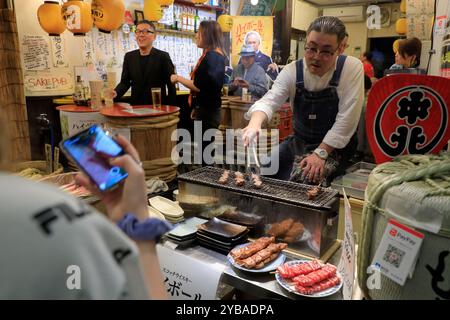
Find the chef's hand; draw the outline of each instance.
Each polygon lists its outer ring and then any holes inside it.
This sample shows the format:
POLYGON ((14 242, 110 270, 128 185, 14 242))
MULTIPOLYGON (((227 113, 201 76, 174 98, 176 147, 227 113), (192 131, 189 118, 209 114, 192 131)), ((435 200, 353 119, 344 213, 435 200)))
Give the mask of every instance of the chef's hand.
POLYGON ((249 88, 249 82, 245 81, 246 80, 241 80, 239 83, 239 85, 243 88, 249 88))
POLYGON ((307 179, 314 183, 318 183, 323 180, 324 170, 325 160, 320 158, 319 156, 313 153, 305 158, 299 164, 302 169, 302 179, 308 178, 307 179))
POLYGON ((147 191, 145 180, 145 173, 140 164, 139 155, 133 145, 123 136, 117 135, 115 138, 116 142, 123 148, 126 154, 110 160, 110 165, 124 168, 128 175, 124 182, 120 184, 113 190, 102 193, 90 179, 85 174, 81 173, 77 174, 76 181, 90 191, 96 196, 105 204, 109 218, 115 222, 121 219, 125 213, 133 213, 141 221, 148 218, 147 191))
POLYGON ((251 116, 248 126, 243 129, 242 130, 242 139, 245 147, 246 147, 251 144, 249 143, 255 142, 256 144, 257 135, 258 137, 262 127, 262 125, 265 120, 267 120, 267 115, 262 111, 254 111, 251 116))

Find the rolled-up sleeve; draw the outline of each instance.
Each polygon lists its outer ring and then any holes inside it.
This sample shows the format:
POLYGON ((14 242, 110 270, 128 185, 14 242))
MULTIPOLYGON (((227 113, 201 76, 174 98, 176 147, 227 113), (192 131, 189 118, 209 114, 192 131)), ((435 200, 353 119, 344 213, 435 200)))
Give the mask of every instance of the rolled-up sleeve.
POLYGON ((296 70, 295 61, 286 66, 281 72, 275 81, 272 87, 263 97, 250 107, 249 111, 245 115, 245 119, 250 120, 252 113, 256 111, 261 111, 267 115, 269 122, 272 117, 273 113, 277 111, 282 104, 286 102, 287 98, 290 97, 292 102, 294 97, 295 92, 296 76, 296 70))
POLYGON ((348 56, 344 66, 338 88, 337 90, 339 98, 339 110, 334 124, 323 139, 324 143, 336 149, 342 149, 347 145, 355 132, 359 122, 364 98, 364 73, 362 63, 358 60, 348 56))

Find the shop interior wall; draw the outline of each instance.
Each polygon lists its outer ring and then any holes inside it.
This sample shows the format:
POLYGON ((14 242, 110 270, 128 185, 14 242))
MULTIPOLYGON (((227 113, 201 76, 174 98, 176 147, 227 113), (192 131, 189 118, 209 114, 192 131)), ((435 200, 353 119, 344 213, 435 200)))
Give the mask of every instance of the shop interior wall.
MULTIPOLYGON (((50 65, 46 70, 26 70, 24 63, 23 36, 40 36, 50 44, 50 37, 43 31, 39 25, 37 17, 37 9, 44 2, 41 0, 14 0, 21 53, 22 66, 24 71, 25 83, 25 94, 28 96, 44 96, 65 95, 73 93, 74 71, 74 66, 84 66, 83 55, 83 37, 75 37, 67 30, 60 36, 64 44, 65 59, 67 64, 61 67, 54 67, 51 62, 50 65), (58 85, 54 88, 40 91, 37 89, 30 89, 32 85, 27 85, 27 81, 30 83, 40 76, 44 79, 49 79, 51 75, 54 81, 70 81, 65 85, 58 85)), ((124 0, 127 9, 133 13, 135 9, 143 10, 143 0, 124 0)), ((115 52, 118 63, 113 69, 120 75, 121 67, 125 50, 118 50, 115 52)))
MULTIPOLYGON (((439 35, 435 33, 433 44, 433 48, 436 53, 432 56, 430 64, 429 74, 432 75, 439 76, 440 74, 442 46, 443 35, 439 35)), ((437 13, 436 16, 447 16, 447 18, 450 18, 450 0, 436 0, 437 13)))

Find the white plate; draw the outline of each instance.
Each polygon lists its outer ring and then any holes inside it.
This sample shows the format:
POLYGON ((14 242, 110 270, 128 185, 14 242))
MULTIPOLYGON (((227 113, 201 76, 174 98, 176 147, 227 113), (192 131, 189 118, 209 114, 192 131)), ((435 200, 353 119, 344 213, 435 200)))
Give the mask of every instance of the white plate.
MULTIPOLYGON (((263 273, 273 271, 277 269, 277 267, 283 264, 286 258, 285 254, 281 251, 277 258, 268 264, 263 268, 259 269, 248 269, 236 263, 233 257, 229 254, 227 256, 229 262, 235 267, 241 270, 250 272, 259 273, 263 273)), ((233 249, 242 247, 250 244, 251 242, 248 243, 239 245, 234 248, 233 249)))
POLYGON ((156 209, 166 216, 176 218, 183 216, 184 212, 182 208, 177 204, 175 202, 168 199, 160 196, 159 196, 154 197, 149 199, 149 204, 156 209))
MULTIPOLYGON (((340 279, 340 283, 333 287, 310 295, 299 293, 295 288, 295 284, 292 280, 282 278, 277 272, 275 275, 275 277, 280 286, 292 293, 302 296, 314 298, 320 298, 329 296, 334 294, 339 291, 342 287, 343 282, 342 277, 338 271, 336 274, 340 279)), ((290 261, 285 264, 292 265, 304 263, 310 261, 305 259, 290 261)))
POLYGON ((162 220, 166 220, 163 214, 156 209, 150 206, 148 206, 148 214, 149 218, 157 218, 162 220))

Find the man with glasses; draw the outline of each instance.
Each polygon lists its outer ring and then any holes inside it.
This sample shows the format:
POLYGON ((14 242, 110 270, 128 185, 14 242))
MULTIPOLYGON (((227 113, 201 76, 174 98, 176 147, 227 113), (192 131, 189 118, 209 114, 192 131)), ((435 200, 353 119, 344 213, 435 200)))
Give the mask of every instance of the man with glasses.
POLYGON ((123 96, 131 86, 131 105, 147 105, 152 104, 151 88, 161 88, 161 92, 162 104, 175 105, 176 101, 176 91, 175 86, 170 82, 170 77, 174 72, 174 66, 168 53, 157 49, 153 47, 153 43, 156 38, 156 30, 153 23, 147 20, 143 20, 137 23, 135 34, 139 49, 126 53, 124 59, 121 80, 113 92, 113 97, 117 99, 123 96))
POLYGON ((292 62, 282 70, 270 91, 250 108, 246 116, 250 121, 247 127, 243 129, 244 144, 249 144, 259 132, 264 121, 271 119, 273 113, 289 98, 293 109, 294 134, 283 141, 279 148, 279 161, 280 167, 275 177, 280 179, 311 183, 323 182, 326 177, 328 182, 343 170, 356 150, 356 132, 364 97, 364 76, 362 63, 357 58, 340 55, 342 51, 342 43, 346 34, 345 25, 337 18, 328 16, 318 18, 308 27, 304 59, 292 62))

